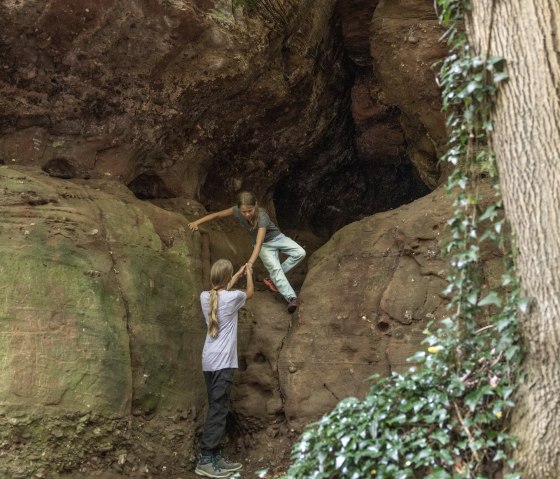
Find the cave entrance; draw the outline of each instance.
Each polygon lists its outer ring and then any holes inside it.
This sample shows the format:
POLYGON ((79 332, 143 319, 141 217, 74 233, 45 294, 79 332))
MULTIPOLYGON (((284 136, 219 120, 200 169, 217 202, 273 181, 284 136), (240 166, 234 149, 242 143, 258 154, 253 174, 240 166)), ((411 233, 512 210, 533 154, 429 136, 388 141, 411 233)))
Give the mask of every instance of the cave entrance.
POLYGON ((404 154, 391 163, 369 166, 358 156, 350 156, 336 165, 322 170, 316 165, 308 167, 301 165, 296 168, 297 172, 284 177, 276 184, 273 196, 277 219, 280 225, 289 225, 293 228, 308 229, 316 236, 326 239, 343 226, 373 214, 395 208, 428 194, 430 190, 421 180, 415 168, 404 154))
POLYGON ((171 198, 176 196, 166 185, 165 183, 158 175, 150 173, 144 173, 139 175, 126 185, 134 194, 138 198, 143 200, 160 199, 171 198))
POLYGON ((369 70, 358 68, 350 62, 346 62, 349 76, 347 101, 341 105, 340 121, 338 129, 309 151, 303 152, 285 175, 274 186, 272 194, 278 221, 282 225, 310 230, 313 234, 326 239, 343 226, 367 216, 404 205, 429 193, 436 182, 433 178, 440 177, 437 167, 428 168, 429 174, 421 174, 412 160, 420 156, 425 159, 425 164, 437 164, 437 159, 431 143, 422 142, 416 139, 426 136, 426 132, 417 127, 413 139, 403 113, 396 106, 384 103, 382 91, 369 70))
MULTIPOLYGON (((292 86, 289 81, 293 65, 301 65, 301 57, 286 38, 280 57, 278 76, 284 75, 280 94, 264 85, 251 91, 261 100, 252 117, 236 122, 235 134, 209 167, 200 192, 200 200, 212 211, 229 205, 239 189, 250 189, 264 205, 271 206, 281 229, 312 233, 324 242, 341 227, 370 215, 402 206, 424 196, 440 184, 442 176, 438 160, 446 140, 446 126, 441 110, 440 91, 434 80, 432 65, 434 57, 445 54, 445 48, 419 48, 417 40, 403 42, 400 33, 409 31, 410 15, 404 13, 398 26, 390 30, 392 41, 387 42, 383 19, 396 15, 390 6, 376 0, 366 5, 338 1, 326 39, 316 48, 312 71, 292 86), (358 19, 356 8, 363 9, 358 19), (258 97, 262 89, 267 95, 258 97)), ((441 31, 422 15, 414 19, 414 29, 423 21, 427 41, 437 44, 441 31)), ((245 112, 246 104, 233 103, 232 107, 245 112)))

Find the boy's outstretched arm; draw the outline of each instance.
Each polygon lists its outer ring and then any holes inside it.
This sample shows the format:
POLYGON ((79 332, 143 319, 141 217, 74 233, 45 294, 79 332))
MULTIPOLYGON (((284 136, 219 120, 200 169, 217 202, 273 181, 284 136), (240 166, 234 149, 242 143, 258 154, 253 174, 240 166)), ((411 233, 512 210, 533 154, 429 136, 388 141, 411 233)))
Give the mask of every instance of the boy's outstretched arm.
POLYGON ((254 248, 250 258, 249 259, 247 263, 251 265, 252 266, 258 257, 263 244, 266 233, 266 227, 260 227, 258 230, 254 248))
POLYGON ((233 211, 232 207, 227 209, 223 210, 206 215, 199 219, 188 224, 189 228, 193 231, 198 230, 198 226, 203 223, 219 218, 227 217, 233 215, 233 211))

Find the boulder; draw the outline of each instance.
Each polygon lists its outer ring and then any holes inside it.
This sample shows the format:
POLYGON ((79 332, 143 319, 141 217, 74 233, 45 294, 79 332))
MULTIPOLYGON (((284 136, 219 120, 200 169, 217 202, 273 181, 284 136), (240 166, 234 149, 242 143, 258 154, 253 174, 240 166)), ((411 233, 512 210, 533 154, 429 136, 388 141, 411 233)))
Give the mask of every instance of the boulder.
POLYGON ((2 213, 0 229, 0 287, 3 292, 0 358, 5 366, 0 373, 0 412, 54 413, 91 411, 108 416, 122 416, 131 413, 147 415, 163 414, 202 406, 204 399, 200 372, 200 353, 205 331, 199 312, 198 293, 201 288, 200 245, 189 231, 184 218, 138 200, 123 186, 113 181, 68 182, 21 168, 16 168, 0 167, 2 213))

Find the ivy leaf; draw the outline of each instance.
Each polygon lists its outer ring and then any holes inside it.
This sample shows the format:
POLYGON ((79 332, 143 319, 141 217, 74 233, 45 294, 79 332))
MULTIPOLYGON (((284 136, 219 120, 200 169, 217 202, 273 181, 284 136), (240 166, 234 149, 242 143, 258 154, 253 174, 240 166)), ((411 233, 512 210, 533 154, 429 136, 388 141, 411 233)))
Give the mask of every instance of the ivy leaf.
POLYGON ((482 403, 482 400, 485 395, 492 395, 494 394, 489 385, 486 385, 474 390, 465 397, 465 403, 471 412, 475 411, 476 407, 482 403))
MULTIPOLYGON (((477 304, 477 292, 475 291, 473 292, 468 294, 466 298, 469 303, 474 306, 475 305, 477 304)), ((480 301, 479 304, 480 306, 480 301)))
POLYGON ((370 425, 370 433, 371 437, 375 439, 377 437, 378 433, 378 422, 376 421, 372 421, 372 422, 370 425))
POLYGON ((336 468, 339 469, 345 461, 347 459, 343 456, 337 456, 336 459, 336 468))
POLYGON ((508 73, 504 72, 499 72, 494 75, 494 82, 497 83, 507 80, 509 77, 508 73))
POLYGON ((469 94, 473 93, 476 89, 477 90, 481 88, 481 83, 474 81, 470 81, 466 88, 466 89, 469 94))
POLYGON ((495 305, 499 307, 502 305, 502 301, 498 295, 495 291, 491 291, 489 294, 478 302, 478 306, 482 307, 483 306, 491 305, 495 305))
POLYGON ((490 218, 492 219, 496 217, 497 216, 496 207, 493 205, 486 208, 486 209, 480 217, 479 219, 482 221, 490 218))
POLYGON ((446 445, 449 441, 449 436, 442 430, 437 430, 430 434, 430 439, 433 439, 437 441, 442 445, 446 445))
POLYGON ((529 306, 529 301, 526 299, 522 299, 524 300, 519 301, 519 310, 524 314, 526 314, 528 312, 529 306))

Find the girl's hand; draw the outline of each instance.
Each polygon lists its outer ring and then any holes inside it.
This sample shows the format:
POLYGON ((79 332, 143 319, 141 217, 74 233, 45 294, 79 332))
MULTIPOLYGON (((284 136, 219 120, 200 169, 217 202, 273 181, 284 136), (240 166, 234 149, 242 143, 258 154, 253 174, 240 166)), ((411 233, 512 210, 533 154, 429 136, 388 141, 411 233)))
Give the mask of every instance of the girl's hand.
POLYGON ((246 265, 243 265, 232 277, 230 284, 232 286, 237 282, 240 276, 244 274, 246 265))
POLYGON ((192 231, 197 231, 198 229, 198 225, 196 221, 188 224, 188 226, 191 230, 192 231))
POLYGON ((245 265, 246 269, 246 274, 252 275, 253 271, 253 264, 249 262, 245 265))
POLYGON ((229 290, 233 287, 238 280, 240 276, 244 273, 245 269, 245 265, 243 265, 231 278, 228 284, 226 289, 229 290))

